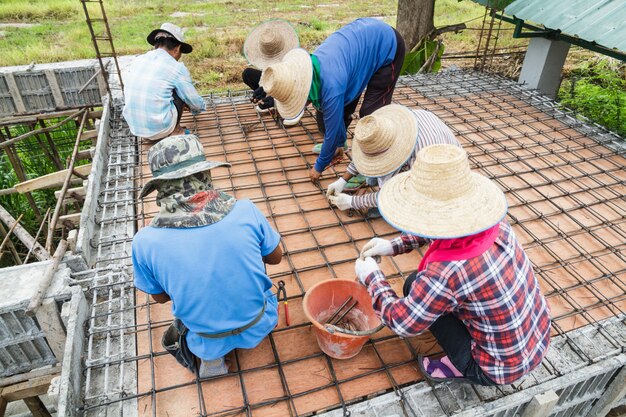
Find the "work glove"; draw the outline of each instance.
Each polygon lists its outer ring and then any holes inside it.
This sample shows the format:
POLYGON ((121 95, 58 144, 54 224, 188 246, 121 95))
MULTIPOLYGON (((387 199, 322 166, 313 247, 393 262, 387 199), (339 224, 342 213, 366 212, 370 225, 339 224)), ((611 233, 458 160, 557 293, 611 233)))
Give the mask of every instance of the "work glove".
POLYGON ((351 208, 352 198, 354 198, 344 193, 340 193, 338 194, 329 196, 328 198, 329 202, 341 210, 347 210, 351 208))
POLYGON ((367 257, 384 256, 390 256, 394 255, 393 248, 391 242, 388 240, 375 237, 370 240, 363 248, 361 251, 360 256, 362 259, 367 257))
POLYGON ((251 100, 254 104, 255 103, 262 99, 266 97, 266 93, 263 88, 264 87, 258 87, 258 88, 254 90, 252 96, 251 100))
POLYGON ((365 286, 365 278, 375 271, 380 271, 379 267, 375 260, 371 257, 367 257, 363 259, 357 258, 355 265, 355 272, 359 281, 365 286))
POLYGON ((348 182, 342 178, 344 177, 340 177, 339 179, 333 182, 328 186, 326 194, 327 197, 337 194, 341 193, 348 182))

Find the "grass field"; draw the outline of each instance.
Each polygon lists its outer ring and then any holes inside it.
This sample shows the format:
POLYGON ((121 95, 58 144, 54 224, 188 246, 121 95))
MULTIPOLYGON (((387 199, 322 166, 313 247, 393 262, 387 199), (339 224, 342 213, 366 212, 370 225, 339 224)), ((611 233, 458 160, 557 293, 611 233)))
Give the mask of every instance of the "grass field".
MULTIPOLYGON (((240 52, 247 33, 257 24, 269 18, 280 17, 289 20, 297 29, 303 47, 311 51, 334 30, 359 17, 376 15, 395 27, 397 1, 383 0, 349 1, 345 0, 321 1, 295 0, 285 1, 231 0, 206 1, 190 0, 167 1, 161 0, 107 0, 105 4, 118 55, 144 53, 149 47, 145 40, 146 35, 166 20, 185 28, 188 41, 196 48, 193 53, 183 58, 201 92, 243 87, 238 77, 246 62, 240 52)), ((20 23, 33 25, 25 27, 0 27, 0 66, 59 61, 93 57, 94 53, 81 5, 79 0, 1 0, 0 5, 0 23, 20 23)), ((468 21, 472 28, 459 34, 445 34, 447 51, 475 51, 478 37, 477 28, 481 25, 484 8, 468 0, 437 0, 435 25, 439 26, 468 21)), ((502 45, 520 44, 506 33, 499 41, 502 45)))
MULTIPOLYGON (((143 53, 150 48, 145 39, 148 33, 166 20, 184 28, 188 42, 194 46, 194 52, 183 59, 201 93, 246 87, 240 80, 241 71, 247 64, 241 52, 245 37, 255 25, 270 18, 284 18, 291 22, 299 33, 301 46, 311 51, 330 34, 343 25, 359 17, 370 16, 381 18, 392 26, 396 24, 397 0, 292 0, 272 1, 250 0, 105 0, 105 5, 118 55, 143 53)), ((95 57, 80 0, 0 0, 0 66, 61 61, 95 57)), ((626 116, 626 66, 614 60, 607 60, 611 65, 594 65, 600 56, 578 48, 572 48, 568 56, 560 96, 566 100, 567 104, 608 127, 626 135, 623 121, 626 116), (577 92, 571 88, 570 72, 576 77, 586 77, 585 72, 589 74, 591 84, 575 83, 577 92), (601 72, 587 70, 591 64, 591 68, 602 68, 601 72)), ((436 0, 435 23, 437 27, 465 22, 469 28, 461 32, 444 34, 445 52, 443 66, 473 64, 473 59, 462 61, 452 59, 449 55, 455 53, 472 54, 476 52, 484 11, 483 7, 469 0, 436 0)), ((495 61, 498 72, 508 76, 517 76, 521 63, 518 56, 498 57, 495 61)), ((501 47, 524 47, 528 40, 512 39, 512 25, 504 24, 497 43, 501 47)))

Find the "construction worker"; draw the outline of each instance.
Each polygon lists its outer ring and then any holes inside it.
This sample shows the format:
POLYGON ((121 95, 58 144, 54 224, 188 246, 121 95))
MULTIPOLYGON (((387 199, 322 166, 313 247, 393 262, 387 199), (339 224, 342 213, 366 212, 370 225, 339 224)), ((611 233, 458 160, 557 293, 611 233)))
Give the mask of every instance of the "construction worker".
POLYGON ((289 22, 281 19, 271 19, 262 23, 253 29, 245 40, 243 48, 243 53, 251 66, 243 70, 242 77, 243 82, 253 91, 251 100, 256 106, 256 110, 262 113, 266 113, 274 108, 274 101, 271 96, 267 96, 263 88, 259 85, 262 72, 268 66, 279 62, 288 51, 299 47, 299 40, 296 32, 289 22))
POLYGON ((460 146, 451 130, 434 114, 425 110, 411 110, 401 105, 391 104, 381 108, 359 120, 355 128, 352 149, 352 160, 343 176, 329 185, 327 191, 327 197, 332 204, 341 210, 355 209, 359 210, 370 209, 370 216, 377 216, 377 202, 378 192, 367 193, 359 196, 351 196, 342 192, 350 183, 351 178, 363 173, 370 182, 381 187, 388 180, 398 173, 407 171, 411 168, 419 151, 424 147, 435 144, 448 144, 460 146))
POLYGON ((277 301, 271 290, 272 284, 265 271, 265 263, 278 264, 281 260, 280 236, 271 227, 264 216, 250 200, 240 200, 212 188, 210 169, 231 164, 206 160, 202 146, 195 135, 179 135, 166 138, 154 145, 148 153, 148 161, 153 177, 142 189, 140 199, 157 190, 156 202, 160 210, 148 227, 144 227, 135 235, 132 246, 135 286, 152 297, 158 303, 172 302, 172 312, 176 320, 164 336, 163 345, 182 364, 194 372, 197 368, 196 357, 200 359, 199 376, 204 377, 226 373, 229 367, 223 356, 236 348, 254 348, 277 324, 277 301))
POLYGON ((365 91, 359 114, 361 118, 390 103, 405 56, 405 46, 403 38, 395 29, 380 20, 372 18, 363 18, 350 23, 331 35, 310 55, 301 49, 295 49, 287 53, 280 63, 271 65, 262 72, 261 83, 266 93, 274 98, 278 112, 285 119, 284 124, 296 124, 302 117, 306 103, 310 101, 317 111, 316 117, 320 131, 324 133, 323 144, 313 149, 320 154, 309 173, 311 181, 317 181, 335 156, 337 149, 346 144, 346 132, 361 95, 365 91))
POLYGON ((148 44, 154 45, 154 49, 136 58, 128 71, 124 76, 125 84, 124 92, 125 104, 123 115, 133 135, 152 141, 158 140, 173 134, 181 134, 185 130, 179 125, 184 107, 188 107, 194 114, 205 110, 205 103, 194 87, 189 72, 183 63, 179 62, 181 56, 192 52, 192 46, 184 42, 184 36, 181 28, 170 23, 164 23, 161 28, 153 30, 147 37, 148 44))
POLYGON ((407 234, 392 240, 374 238, 364 246, 355 267, 358 278, 367 288, 372 298, 375 311, 387 326, 402 337, 414 336, 429 328, 446 355, 438 359, 418 356, 418 365, 425 377, 437 382, 455 380, 484 385, 510 384, 518 380, 538 366, 548 349, 550 338, 550 313, 527 256, 506 219, 507 203, 504 194, 494 182, 470 170, 466 153, 456 145, 433 145, 420 150, 411 171, 397 175, 384 184, 379 195, 379 210, 387 222, 407 234), (405 281, 402 298, 398 297, 387 282, 373 256, 398 256, 426 243, 431 238, 430 245, 417 268, 405 281))

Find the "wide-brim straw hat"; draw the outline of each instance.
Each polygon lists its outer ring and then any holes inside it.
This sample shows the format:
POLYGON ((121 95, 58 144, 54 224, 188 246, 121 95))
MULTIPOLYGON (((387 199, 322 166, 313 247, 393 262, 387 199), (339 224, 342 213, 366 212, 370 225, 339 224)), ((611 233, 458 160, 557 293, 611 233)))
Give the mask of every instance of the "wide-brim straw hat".
POLYGON ((360 174, 371 177, 378 177, 387 175, 398 169, 409 159, 415 148, 418 138, 418 125, 417 120, 413 112, 405 106, 394 104, 390 104, 379 109, 371 114, 360 119, 356 126, 352 144, 352 158, 360 174))
POLYGON ((410 171, 396 175, 383 185, 378 197, 378 208, 387 222, 401 231, 428 238, 439 239, 447 239, 468 236, 481 232, 499 223, 507 213, 507 202, 504 194, 493 181, 479 174, 471 172, 466 152, 458 146, 444 144, 427 146, 418 152, 415 163, 410 171))
POLYGON ((224 166, 230 168, 231 164, 224 162, 206 160, 202 144, 198 139, 196 135, 174 135, 164 139, 152 146, 148 152, 147 158, 153 177, 145 184, 140 193, 139 198, 144 197, 159 187, 164 181, 182 178, 201 172, 209 171, 214 168, 224 166))
POLYGON ((263 72, 261 77, 260 84, 268 95, 274 98, 276 108, 280 115, 285 119, 294 119, 301 114, 306 104, 311 85, 313 72, 311 57, 305 49, 297 48, 288 52, 279 63, 274 64, 266 68, 263 72))
POLYGON ((243 48, 243 54, 251 65, 262 70, 275 63, 280 62, 287 52, 295 48, 299 48, 299 40, 296 32, 289 22, 281 19, 271 19, 260 24, 253 29, 245 40, 243 48))
POLYGON ((193 49, 191 45, 184 42, 184 34, 181 28, 171 23, 166 23, 161 24, 163 25, 159 29, 154 30, 148 35, 147 40, 150 45, 155 45, 156 41, 162 33, 165 37, 171 37, 175 39, 181 43, 181 52, 186 54, 191 53, 193 49))

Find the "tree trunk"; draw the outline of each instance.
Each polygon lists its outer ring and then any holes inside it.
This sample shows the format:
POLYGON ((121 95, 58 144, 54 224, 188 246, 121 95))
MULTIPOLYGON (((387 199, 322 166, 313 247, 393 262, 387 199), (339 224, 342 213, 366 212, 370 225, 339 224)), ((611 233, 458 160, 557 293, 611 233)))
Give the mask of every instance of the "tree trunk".
POLYGON ((397 21, 397 30, 403 37, 405 41, 407 54, 418 42, 418 41, 430 33, 434 28, 434 24, 433 20, 434 14, 435 0, 398 0, 397 21))

